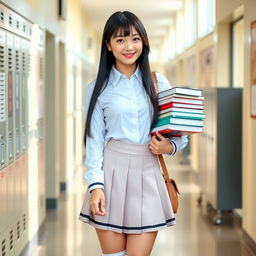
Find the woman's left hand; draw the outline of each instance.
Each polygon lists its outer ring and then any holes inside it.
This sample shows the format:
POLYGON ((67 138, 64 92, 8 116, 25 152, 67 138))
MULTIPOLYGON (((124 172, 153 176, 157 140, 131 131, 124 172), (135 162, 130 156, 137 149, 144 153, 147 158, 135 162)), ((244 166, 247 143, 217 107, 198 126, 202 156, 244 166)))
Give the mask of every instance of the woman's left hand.
POLYGON ((151 151, 154 155, 166 154, 174 152, 173 151, 173 145, 168 139, 158 132, 155 133, 157 134, 153 136, 150 143, 149 147, 151 151))

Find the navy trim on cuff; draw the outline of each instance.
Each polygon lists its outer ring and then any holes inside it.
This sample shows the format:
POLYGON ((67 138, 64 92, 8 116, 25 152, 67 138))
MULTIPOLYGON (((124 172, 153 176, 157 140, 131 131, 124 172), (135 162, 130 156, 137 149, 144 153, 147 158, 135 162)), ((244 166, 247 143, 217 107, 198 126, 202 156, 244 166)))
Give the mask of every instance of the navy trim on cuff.
POLYGON ((174 145, 174 149, 172 153, 170 154, 173 155, 177 152, 177 146, 175 142, 173 141, 169 141, 174 145))
POLYGON ((90 184, 88 188, 90 189, 91 187, 96 185, 100 185, 104 186, 104 184, 100 182, 97 182, 90 184))

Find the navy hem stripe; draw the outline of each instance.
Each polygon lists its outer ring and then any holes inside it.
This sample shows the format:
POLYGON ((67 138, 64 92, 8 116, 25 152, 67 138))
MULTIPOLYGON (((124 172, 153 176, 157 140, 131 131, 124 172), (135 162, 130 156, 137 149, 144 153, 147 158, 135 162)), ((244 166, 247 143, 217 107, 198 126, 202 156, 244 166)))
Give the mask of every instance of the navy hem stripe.
POLYGON ((167 223, 175 221, 175 218, 172 218, 165 221, 167 222, 155 225, 144 226, 140 227, 130 227, 122 226, 106 223, 104 223, 96 221, 89 216, 84 214, 80 213, 80 216, 88 219, 96 224, 100 225, 105 226, 111 227, 119 229, 136 230, 147 229, 151 228, 155 228, 163 226, 165 226, 167 223))
POLYGON ((100 185, 104 186, 104 184, 100 182, 96 182, 91 184, 90 184, 88 188, 90 188, 95 185, 100 185))

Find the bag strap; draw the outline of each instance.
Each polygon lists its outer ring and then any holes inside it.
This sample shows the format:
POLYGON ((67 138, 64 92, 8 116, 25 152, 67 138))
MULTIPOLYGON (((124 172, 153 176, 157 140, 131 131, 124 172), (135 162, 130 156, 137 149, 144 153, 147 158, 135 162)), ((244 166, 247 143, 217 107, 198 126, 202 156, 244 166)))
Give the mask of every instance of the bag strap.
MULTIPOLYGON (((161 167, 164 179, 166 183, 170 183, 171 181, 171 179, 169 177, 168 171, 162 154, 158 155, 157 156, 157 157, 161 167)), ((158 85, 158 81, 156 75, 156 73, 154 72, 152 72, 152 76, 155 88, 156 94, 158 94, 158 90, 159 86, 158 85)))

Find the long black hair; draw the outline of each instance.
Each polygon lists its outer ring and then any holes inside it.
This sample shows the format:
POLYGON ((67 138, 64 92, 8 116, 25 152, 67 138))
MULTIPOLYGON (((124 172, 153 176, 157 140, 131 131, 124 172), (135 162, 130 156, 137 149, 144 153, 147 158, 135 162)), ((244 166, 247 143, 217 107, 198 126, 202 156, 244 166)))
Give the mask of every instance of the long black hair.
POLYGON ((97 99, 100 94, 105 88, 108 82, 109 76, 112 66, 116 61, 112 51, 108 51, 107 47, 106 42, 110 43, 111 37, 116 35, 120 30, 123 32, 124 36, 129 36, 131 31, 131 27, 135 28, 139 34, 141 38, 143 43, 143 47, 142 52, 140 56, 137 60, 137 65, 139 65, 142 74, 142 78, 143 86, 145 90, 148 95, 154 110, 153 115, 153 120, 151 125, 151 129, 152 128, 157 118, 158 112, 157 96, 155 91, 154 84, 151 74, 148 57, 150 50, 147 33, 142 23, 136 15, 128 11, 120 12, 121 11, 113 13, 107 21, 104 28, 102 39, 101 47, 100 62, 97 76, 96 81, 90 102, 86 120, 84 138, 84 143, 86 147, 86 135, 91 136, 90 127, 91 120, 93 112, 97 99))

